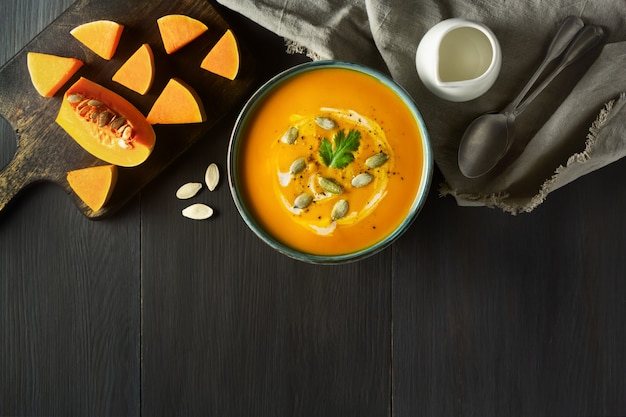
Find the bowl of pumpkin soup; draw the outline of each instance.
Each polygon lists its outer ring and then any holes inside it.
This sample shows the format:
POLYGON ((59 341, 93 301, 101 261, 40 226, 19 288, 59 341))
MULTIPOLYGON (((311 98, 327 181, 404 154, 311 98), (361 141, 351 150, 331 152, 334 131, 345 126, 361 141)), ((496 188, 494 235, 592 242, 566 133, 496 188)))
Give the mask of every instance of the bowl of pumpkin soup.
POLYGON ((428 133, 418 108, 405 90, 384 74, 363 66, 339 61, 317 61, 296 66, 275 76, 257 90, 243 108, 235 124, 230 141, 227 161, 230 190, 239 213, 249 228, 263 241, 281 253, 304 262, 324 264, 344 263, 365 258, 383 250, 408 229, 425 202, 432 177, 433 159, 428 133))

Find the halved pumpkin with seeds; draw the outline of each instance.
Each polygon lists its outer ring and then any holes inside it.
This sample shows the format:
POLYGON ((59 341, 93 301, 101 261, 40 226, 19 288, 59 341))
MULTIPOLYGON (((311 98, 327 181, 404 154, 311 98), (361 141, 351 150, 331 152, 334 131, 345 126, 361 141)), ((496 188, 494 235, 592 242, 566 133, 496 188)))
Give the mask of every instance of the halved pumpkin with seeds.
POLYGON ((97 166, 74 170, 67 173, 66 178, 71 188, 81 200, 95 212, 99 211, 106 203, 112 194, 117 181, 117 167, 113 164, 109 165, 97 166))
POLYGON ((178 78, 172 78, 169 81, 159 96, 158 96, 146 118, 149 123, 154 124, 176 124, 199 123, 206 121, 206 113, 201 99, 194 89, 178 78))
POLYGON ((96 83, 85 78, 81 78, 64 93, 63 100, 56 121, 73 139, 87 151, 96 157, 111 164, 127 167, 137 166, 146 160, 152 151, 156 140, 155 132, 142 113, 129 102, 117 94, 96 83))
POLYGON ((124 26, 116 22, 108 20, 99 20, 86 23, 78 26, 71 30, 70 34, 99 56, 109 61, 114 56, 122 34, 124 26))
POLYGON ((83 65, 82 61, 75 58, 69 58, 48 54, 33 52, 27 53, 27 65, 33 85, 40 95, 44 97, 52 97, 83 65))
POLYGON ((208 28, 205 24, 198 20, 188 16, 179 14, 170 14, 157 19, 157 23, 166 53, 171 54, 177 51, 191 42, 208 30, 208 28))

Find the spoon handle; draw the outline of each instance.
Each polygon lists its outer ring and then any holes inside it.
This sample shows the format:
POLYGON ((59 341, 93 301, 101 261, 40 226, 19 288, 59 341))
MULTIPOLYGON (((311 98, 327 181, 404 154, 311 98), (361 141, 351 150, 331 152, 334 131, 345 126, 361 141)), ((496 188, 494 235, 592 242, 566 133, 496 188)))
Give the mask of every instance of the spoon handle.
POLYGON ((561 61, 558 65, 543 81, 512 113, 514 117, 520 114, 545 88, 562 70, 581 57, 598 44, 604 36, 604 32, 600 26, 591 25, 583 28, 569 46, 565 52, 561 61))
POLYGON ((560 56, 575 36, 581 29, 584 25, 583 21, 579 18, 575 16, 568 16, 563 22, 554 37, 542 62, 533 75, 519 94, 503 111, 505 113, 512 112, 526 95, 550 62, 560 56))

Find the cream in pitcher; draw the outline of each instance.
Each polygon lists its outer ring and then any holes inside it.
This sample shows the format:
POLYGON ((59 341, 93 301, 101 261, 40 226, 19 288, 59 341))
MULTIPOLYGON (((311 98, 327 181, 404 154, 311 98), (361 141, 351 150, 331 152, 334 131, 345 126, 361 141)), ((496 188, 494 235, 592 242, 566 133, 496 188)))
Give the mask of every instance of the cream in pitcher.
POLYGON ((499 44, 493 32, 483 24, 460 18, 453 18, 442 21, 431 28, 421 40, 416 53, 416 67, 421 80, 430 91, 444 99, 457 102, 471 100, 485 93, 493 84, 497 78, 501 67, 501 52, 499 44))

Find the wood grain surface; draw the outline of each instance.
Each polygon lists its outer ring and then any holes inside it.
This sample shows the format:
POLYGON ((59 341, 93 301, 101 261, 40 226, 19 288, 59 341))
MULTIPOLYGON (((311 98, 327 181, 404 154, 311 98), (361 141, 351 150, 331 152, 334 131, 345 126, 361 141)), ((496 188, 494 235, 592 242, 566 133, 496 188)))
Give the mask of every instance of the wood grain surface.
POLYGON ((241 44, 242 69, 235 80, 231 81, 199 68, 201 60, 230 25, 207 0, 161 1, 144 2, 121 0, 81 0, 74 4, 42 31, 0 70, 0 113, 11 126, 17 136, 18 148, 14 158, 0 175, 0 210, 22 189, 37 181, 52 181, 64 188, 83 213, 91 218, 102 218, 116 211, 193 143, 210 138, 211 129, 230 110, 241 105, 250 92, 256 75, 256 63, 245 44, 241 44), (128 100, 146 115, 169 79, 176 76, 189 84, 201 97, 207 116, 207 122, 182 125, 156 125, 157 143, 153 152, 147 161, 137 167, 119 169, 118 183, 108 203, 95 213, 74 194, 66 179, 67 171, 104 163, 80 147, 58 124, 54 123, 64 91, 79 77, 85 77, 112 90, 128 100), (26 64, 27 52, 38 52, 81 59, 85 64, 67 84, 52 99, 39 96, 32 85, 26 64), (109 61, 104 60, 86 48, 69 34, 79 24, 101 19, 113 20, 125 26, 121 41, 114 57, 109 61), (110 80, 115 72, 143 43, 148 43, 154 52, 156 71, 153 87, 144 95, 138 94, 110 80), (169 55, 165 53, 156 21, 160 16, 182 13, 200 20, 210 29, 193 42, 176 53, 169 55))
MULTIPOLYGON (((212 130, 210 140, 198 141, 159 174, 115 214, 95 223, 80 213, 61 187, 42 182, 19 196, 0 216, 0 415, 7 416, 438 416, 624 416, 626 410, 626 193, 621 189, 626 165, 622 160, 556 191, 533 213, 513 217, 492 209, 458 207, 452 199, 439 197, 436 185, 443 180, 437 171, 427 203, 407 233, 389 248, 372 258, 342 266, 312 266, 282 256, 263 244, 240 219, 224 180, 213 193, 205 189, 190 202, 175 199, 176 188, 189 181, 202 181, 207 164, 216 162, 224 175, 228 138, 238 110, 232 108, 212 130), (181 209, 196 201, 213 206, 215 218, 200 222, 182 218, 181 209)), ((8 60, 73 3, 69 0, 4 0, 0 17, 0 64, 8 60)), ((214 5, 262 61, 256 71, 257 85, 277 72, 306 58, 284 54, 283 40, 234 13, 214 5)), ((9 163, 15 149, 11 126, 3 122, 0 126, 0 165, 9 163)))
POLYGON ((626 221, 623 215, 626 204, 626 193, 606 191, 619 189, 626 169, 626 164, 620 162, 595 175, 583 178, 567 189, 557 192, 532 214, 514 217, 489 210, 462 210, 443 200, 431 199, 413 233, 394 246, 397 257, 414 261, 394 264, 393 304, 394 342, 394 409, 397 416, 427 415, 498 416, 626 416, 626 259, 626 221))

